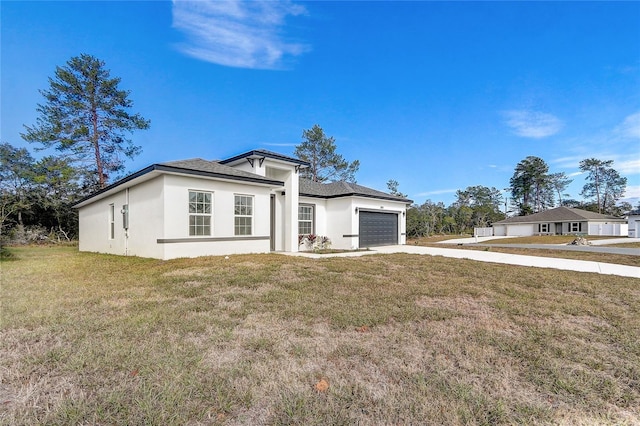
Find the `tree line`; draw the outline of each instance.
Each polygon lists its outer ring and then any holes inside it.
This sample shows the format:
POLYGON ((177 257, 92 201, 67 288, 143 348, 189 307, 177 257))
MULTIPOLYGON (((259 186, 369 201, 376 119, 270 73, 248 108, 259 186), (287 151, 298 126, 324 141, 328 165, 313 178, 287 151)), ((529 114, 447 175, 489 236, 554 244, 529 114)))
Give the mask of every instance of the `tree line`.
MULTIPOLYGON (((103 188, 118 178, 124 170, 125 160, 133 158, 141 152, 141 147, 133 144, 129 136, 133 131, 149 129, 150 121, 131 111, 133 105, 129 91, 120 88, 121 79, 111 75, 104 62, 90 55, 83 54, 69 60, 64 66, 56 68, 53 78, 49 78, 49 89, 40 91, 44 99, 37 107, 38 116, 34 125, 25 125, 25 132, 20 135, 25 141, 36 144, 36 151, 48 149, 56 153, 36 160, 26 148, 17 148, 6 142, 0 144, 0 238, 13 231, 16 240, 27 239, 28 229, 36 229, 31 238, 53 238, 70 240, 78 236, 78 214, 71 206, 81 198, 103 188)), ((511 197, 503 197, 501 190, 479 185, 456 191, 456 201, 449 206, 427 200, 421 205, 412 205, 407 211, 407 234, 411 236, 429 235, 435 233, 468 233, 475 227, 485 227, 510 215, 526 215, 561 205, 617 215, 631 209, 631 205, 617 203, 624 194, 627 180, 613 168, 613 160, 585 159, 579 163, 580 170, 586 174, 586 183, 581 193, 588 201, 579 202, 569 198, 565 191, 572 181, 563 173, 549 173, 549 167, 541 158, 529 156, 517 164, 508 189, 511 197)), ((296 146, 294 155, 310 163, 310 167, 302 170, 302 176, 317 182, 342 180, 355 182, 360 162, 356 160, 349 162, 338 153, 334 138, 326 135, 318 124, 303 132, 301 145, 296 146)), ((396 180, 387 183, 390 193, 404 197, 396 180)))
MULTIPOLYGON (((540 157, 528 156, 517 164, 509 183, 509 187, 504 189, 505 197, 502 191, 494 187, 479 186, 471 186, 456 192, 456 200, 448 206, 441 202, 426 201, 420 205, 414 204, 407 210, 407 235, 416 237, 449 233, 460 234, 473 232, 474 227, 486 227, 509 216, 523 216, 562 206, 583 209, 589 211, 616 216, 621 216, 633 209, 630 203, 618 201, 624 196, 627 182, 627 178, 620 175, 613 167, 613 160, 603 160, 591 158, 580 161, 579 168, 585 175, 585 183, 580 194, 584 199, 580 201, 571 198, 564 192, 573 181, 563 172, 550 174, 548 164, 540 157)), ((398 183, 394 180, 390 180, 387 185, 391 193, 398 193, 398 183)))

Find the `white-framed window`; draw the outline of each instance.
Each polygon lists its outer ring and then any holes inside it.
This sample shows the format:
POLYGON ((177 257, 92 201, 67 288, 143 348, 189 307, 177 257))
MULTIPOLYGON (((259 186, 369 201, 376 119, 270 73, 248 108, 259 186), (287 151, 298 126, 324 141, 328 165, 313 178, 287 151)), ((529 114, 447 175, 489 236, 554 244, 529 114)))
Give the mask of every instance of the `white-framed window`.
POLYGON ((189 190, 189 236, 211 236, 212 205, 212 192, 189 190))
POLYGON ((247 195, 235 195, 234 200, 234 234, 238 236, 248 235, 252 235, 253 204, 253 196, 247 195))
POLYGON ((539 232, 542 233, 548 233, 549 231, 549 224, 547 223, 543 223, 539 225, 539 232))
POLYGON ((298 234, 303 235, 309 235, 314 233, 314 206, 309 204, 300 204, 298 208, 298 234))
POLYGON ((570 232, 580 232, 580 223, 578 222, 574 222, 576 223, 570 223, 570 232))
POLYGON ((109 208, 109 239, 111 240, 115 239, 115 205, 110 203, 109 208))

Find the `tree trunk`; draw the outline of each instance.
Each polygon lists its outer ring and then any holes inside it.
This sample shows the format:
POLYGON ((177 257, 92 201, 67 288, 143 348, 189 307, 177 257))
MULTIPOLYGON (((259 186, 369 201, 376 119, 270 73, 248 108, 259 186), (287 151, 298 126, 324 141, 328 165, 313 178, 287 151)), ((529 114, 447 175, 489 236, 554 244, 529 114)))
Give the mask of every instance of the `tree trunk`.
POLYGON ((99 186, 101 189, 105 187, 106 181, 104 174, 103 166, 100 153, 99 137, 98 126, 98 116, 97 112, 94 107, 92 110, 92 122, 93 128, 92 143, 94 148, 94 152, 96 163, 99 182, 99 186))

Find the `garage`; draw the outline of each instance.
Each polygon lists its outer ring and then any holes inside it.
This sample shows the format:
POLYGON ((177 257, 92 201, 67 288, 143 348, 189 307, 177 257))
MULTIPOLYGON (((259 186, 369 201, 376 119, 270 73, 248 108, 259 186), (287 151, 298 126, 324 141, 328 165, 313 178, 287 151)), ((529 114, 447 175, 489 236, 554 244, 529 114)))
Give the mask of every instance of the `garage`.
POLYGON ((359 216, 359 247, 364 248, 376 246, 393 245, 398 244, 398 214, 394 213, 389 213, 360 211, 359 216))

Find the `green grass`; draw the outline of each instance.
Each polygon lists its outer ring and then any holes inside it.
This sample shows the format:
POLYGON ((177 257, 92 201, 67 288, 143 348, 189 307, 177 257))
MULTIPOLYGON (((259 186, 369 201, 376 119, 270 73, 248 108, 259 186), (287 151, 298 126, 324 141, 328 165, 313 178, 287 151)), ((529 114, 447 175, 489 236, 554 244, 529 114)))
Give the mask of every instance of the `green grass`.
POLYGON ((640 422, 640 280, 591 274, 497 265, 435 257, 407 255, 374 255, 355 258, 304 259, 277 255, 254 255, 162 261, 82 253, 69 247, 11 248, 18 260, 0 264, 2 301, 0 335, 0 424, 423 424, 636 424, 640 422), (330 383, 326 393, 313 388, 321 378, 330 383))

